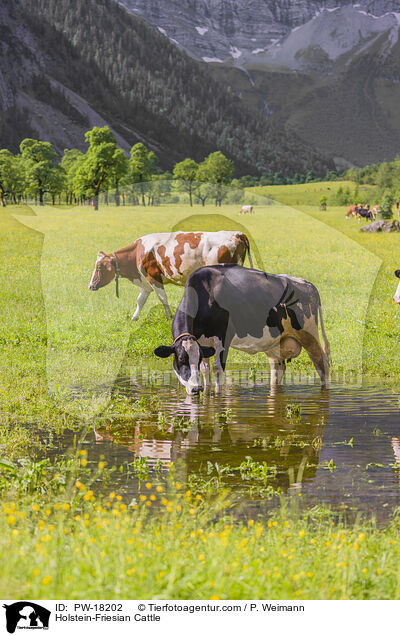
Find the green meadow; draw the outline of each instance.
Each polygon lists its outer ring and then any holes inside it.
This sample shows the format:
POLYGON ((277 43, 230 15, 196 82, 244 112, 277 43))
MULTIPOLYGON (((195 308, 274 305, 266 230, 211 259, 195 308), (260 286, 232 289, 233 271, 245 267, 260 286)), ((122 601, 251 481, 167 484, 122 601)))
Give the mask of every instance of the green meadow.
POLYGON ((167 486, 154 482, 144 482, 138 502, 128 506, 119 493, 112 491, 106 496, 97 496, 82 476, 86 459, 78 453, 68 467, 75 480, 69 483, 66 469, 47 471, 36 469, 36 485, 43 488, 45 494, 29 494, 29 481, 25 479, 25 494, 17 480, 0 509, 0 593, 3 598, 68 599, 249 599, 394 599, 400 597, 399 524, 397 517, 384 528, 379 528, 372 522, 361 522, 348 526, 323 509, 313 509, 306 515, 296 514, 296 501, 267 518, 234 520, 228 513, 229 495, 208 499, 195 495, 182 484, 171 479, 167 486))
MULTIPOLYGON (((326 189, 339 187, 337 183, 320 184, 262 188, 260 194, 274 196, 272 202, 250 189, 256 199, 254 215, 238 216, 239 205, 194 207, 184 204, 153 207, 101 207, 97 213, 91 208, 9 206, 0 210, 2 320, 0 326, 0 490, 2 494, 0 554, 3 598, 135 598, 398 598, 400 587, 397 517, 382 529, 366 519, 349 526, 323 509, 300 514, 293 499, 276 514, 264 519, 233 520, 229 513, 229 494, 216 500, 194 494, 171 477, 168 484, 152 480, 142 484, 142 494, 130 507, 119 493, 93 493, 93 479, 82 454, 43 465, 31 462, 59 430, 89 425, 102 409, 101 395, 112 401, 112 388, 116 378, 139 366, 169 370, 172 362, 154 359, 153 348, 171 342, 171 324, 153 293, 136 323, 130 320, 139 290, 125 280, 120 281, 120 298, 116 299, 114 283, 92 294, 87 288, 99 249, 111 253, 144 234, 161 231, 239 229, 249 235, 254 266, 271 273, 284 273, 309 279, 320 291, 327 335, 331 346, 333 373, 342 378, 377 377, 397 386, 400 369, 400 315, 392 300, 397 284, 392 272, 399 267, 398 234, 363 234, 354 218, 345 220, 345 207, 331 207, 321 212, 317 202, 326 189)), ((261 353, 251 357, 231 350, 228 365, 268 366, 267 357, 261 353)), ((304 352, 288 367, 288 373, 313 375, 312 366, 304 352)), ((182 295, 182 288, 166 286, 171 308, 176 309, 182 295)), ((98 469, 112 483, 111 467, 99 465, 98 469)))
MULTIPOLYGON (((353 192, 357 189, 357 185, 351 181, 322 181, 320 182, 313 182, 302 184, 267 186, 248 188, 248 191, 266 197, 270 197, 274 200, 290 206, 301 208, 306 205, 313 205, 318 206, 321 197, 326 196, 331 203, 339 189, 345 190, 347 189, 353 192)), ((371 186, 358 186, 359 190, 363 192, 367 192, 371 190, 371 186)))
MULTIPOLYGON (((3 256, 1 264, 3 319, 0 326, 1 357, 0 410, 2 416, 40 425, 63 421, 71 410, 70 392, 84 395, 89 390, 110 391, 117 376, 129 374, 132 367, 144 366, 156 369, 170 369, 170 361, 155 359, 153 348, 171 341, 171 322, 165 319, 164 310, 152 293, 137 323, 130 320, 139 290, 126 280, 120 280, 120 298, 116 299, 114 283, 94 293, 87 290, 98 250, 111 252, 130 243, 139 236, 156 231, 239 229, 249 235, 254 266, 269 272, 303 277, 314 283, 320 292, 327 334, 330 342, 333 373, 345 377, 376 376, 396 385, 400 369, 400 338, 399 309, 391 301, 398 282, 392 272, 399 267, 398 254, 399 237, 395 234, 363 234, 354 218, 345 220, 345 207, 328 207, 328 211, 320 211, 318 205, 306 203, 295 208, 277 200, 279 193, 274 192, 275 199, 271 204, 263 197, 259 197, 255 215, 238 216, 238 205, 211 206, 165 205, 154 207, 123 207, 104 206, 96 213, 91 207, 9 206, 0 210, 0 238, 3 256)), ((273 186, 280 191, 297 190, 297 196, 308 202, 316 189, 337 186, 335 182, 294 186, 273 186)), ((231 350, 228 363, 264 367, 269 365, 264 354, 250 356, 231 350)), ((289 366, 287 373, 313 373, 312 365, 303 351, 289 366)), ((166 288, 172 310, 176 308, 182 295, 182 288, 168 284, 166 288)))
MULTIPOLYGON (((171 325, 153 293, 137 322, 130 321, 139 290, 124 279, 120 283, 120 298, 116 299, 114 283, 94 293, 87 290, 98 250, 110 252, 129 244, 138 236, 156 231, 241 229, 250 237, 254 266, 272 273, 285 273, 312 281, 320 291, 328 337, 331 345, 333 371, 359 374, 379 371, 382 376, 395 376, 398 362, 389 352, 382 358, 382 332, 395 334, 397 314, 390 301, 396 282, 389 273, 395 266, 395 236, 363 237, 353 221, 344 221, 343 208, 321 213, 312 208, 303 211, 278 203, 267 206, 262 198, 254 215, 238 216, 238 206, 191 208, 186 205, 151 207, 103 207, 96 213, 90 208, 23 208, 9 207, 2 211, 2 224, 8 228, 5 253, 10 255, 3 259, 3 302, 8 308, 2 326, 6 372, 1 379, 6 385, 2 394, 8 399, 7 385, 13 387, 23 379, 17 405, 23 406, 25 395, 32 407, 28 386, 36 383, 38 374, 45 376, 52 392, 111 384, 122 368, 137 364, 169 368, 170 361, 157 361, 152 354, 154 347, 171 341, 171 325), (383 289, 375 284, 381 270, 383 257, 390 262, 383 289), (379 367, 363 350, 380 350, 379 367), (385 241, 390 244, 384 254, 376 249, 376 243, 385 241), (366 335, 366 326, 372 323, 373 343, 366 335), (35 368, 35 373, 26 375, 27 368, 35 368)), ((231 350, 229 362, 267 366, 266 355, 250 357, 231 350)), ((305 352, 291 364, 291 372, 312 370, 305 352)), ((182 288, 170 285, 166 287, 172 309, 177 306, 182 295, 182 288)))

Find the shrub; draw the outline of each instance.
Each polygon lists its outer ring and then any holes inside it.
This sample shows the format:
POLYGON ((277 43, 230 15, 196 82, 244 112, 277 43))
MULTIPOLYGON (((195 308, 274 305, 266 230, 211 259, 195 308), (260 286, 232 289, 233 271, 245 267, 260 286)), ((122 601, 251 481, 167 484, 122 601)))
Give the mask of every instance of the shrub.
POLYGON ((389 191, 385 191, 385 192, 381 201, 380 204, 381 213, 380 214, 382 219, 392 219, 393 215, 392 209, 394 202, 394 195, 389 191))
POLYGON ((320 198, 319 203, 321 211, 322 210, 326 210, 327 206, 327 197, 328 196, 324 195, 320 198))

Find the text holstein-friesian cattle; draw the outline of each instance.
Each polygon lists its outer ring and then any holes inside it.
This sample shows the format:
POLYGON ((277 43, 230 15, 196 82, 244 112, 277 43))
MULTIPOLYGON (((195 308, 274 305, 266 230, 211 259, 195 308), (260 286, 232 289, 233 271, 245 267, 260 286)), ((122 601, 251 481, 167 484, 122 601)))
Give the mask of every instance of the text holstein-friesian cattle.
POLYGON ((111 254, 99 252, 88 290, 95 291, 116 279, 117 283, 119 277, 126 278, 141 288, 132 320, 137 320, 142 309, 152 291, 154 291, 164 307, 167 318, 173 317, 163 285, 171 283, 183 286, 191 273, 202 266, 223 263, 237 263, 242 265, 247 253, 252 268, 249 240, 245 234, 235 231, 199 232, 190 232, 154 233, 138 238, 134 243, 111 254))
POLYGON ((274 275, 255 270, 246 269, 236 265, 218 265, 199 269, 187 279, 183 297, 174 317, 172 325, 173 345, 157 347, 154 352, 156 356, 164 358, 174 355, 173 368, 179 380, 185 387, 188 394, 198 394, 202 389, 200 370, 204 377, 205 384, 209 384, 208 358, 215 355, 214 366, 216 389, 220 388, 230 346, 248 353, 266 352, 271 368, 271 384, 278 384, 282 381, 287 361, 299 355, 304 346, 319 375, 324 386, 329 380, 329 344, 325 333, 319 293, 313 284, 305 280, 284 275, 274 275), (323 343, 321 347, 318 326, 320 321, 323 343))

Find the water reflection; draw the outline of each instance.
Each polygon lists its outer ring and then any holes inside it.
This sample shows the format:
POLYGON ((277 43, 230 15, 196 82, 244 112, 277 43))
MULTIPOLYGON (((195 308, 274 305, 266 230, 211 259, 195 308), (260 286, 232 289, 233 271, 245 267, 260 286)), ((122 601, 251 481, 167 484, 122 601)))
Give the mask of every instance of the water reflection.
MULTIPOLYGON (((311 480, 315 475, 324 431, 329 415, 329 390, 320 391, 320 399, 316 400, 313 408, 302 417, 288 417, 286 411, 288 400, 284 390, 276 389, 266 395, 262 389, 244 390, 240 387, 229 386, 223 394, 206 394, 200 402, 189 397, 171 404, 170 394, 163 405, 169 416, 162 425, 157 421, 141 422, 118 437, 118 443, 127 446, 134 456, 148 459, 153 463, 168 465, 179 460, 184 467, 182 478, 186 478, 192 473, 200 473, 210 461, 223 466, 228 465, 237 466, 250 455, 254 461, 267 462, 268 466, 277 467, 276 488, 287 489, 292 481, 296 483, 311 480)), ((113 440, 113 436, 103 428, 97 427, 95 431, 96 441, 113 440)))
MULTIPOLYGON (((267 483, 276 490, 293 495, 301 494, 301 502, 307 507, 324 502, 340 510, 371 513, 385 519, 400 503, 400 417, 397 393, 374 382, 360 386, 334 386, 325 390, 316 385, 288 385, 271 393, 268 384, 255 382, 248 378, 230 380, 221 394, 208 393, 197 402, 177 391, 175 379, 159 380, 156 387, 124 380, 119 387, 133 398, 158 395, 161 415, 155 414, 152 419, 140 421, 115 437, 102 427, 97 427, 91 452, 94 459, 102 452, 111 464, 143 458, 152 467, 158 466, 166 471, 171 461, 176 464, 179 478, 183 481, 196 477, 207 480, 225 467, 238 467, 250 457, 253 462, 266 463, 271 471, 267 483), (287 417, 292 404, 301 408, 300 417, 287 417)), ((253 482, 238 471, 227 470, 222 481, 232 487, 243 505, 262 509, 280 504, 277 497, 268 498, 266 492, 251 488, 253 482)), ((126 487, 130 494, 135 495, 138 484, 133 479, 126 487)))

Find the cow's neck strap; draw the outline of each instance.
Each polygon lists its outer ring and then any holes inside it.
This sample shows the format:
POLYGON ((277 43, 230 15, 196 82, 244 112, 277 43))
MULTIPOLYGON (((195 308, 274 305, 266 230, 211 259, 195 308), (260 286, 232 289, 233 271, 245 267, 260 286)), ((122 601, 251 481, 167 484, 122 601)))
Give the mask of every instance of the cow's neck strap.
POLYGON ((181 338, 187 336, 194 338, 196 337, 192 335, 194 334, 191 334, 187 332, 186 332, 179 335, 174 339, 173 344, 174 344, 181 338))
POLYGON ((111 258, 111 262, 112 262, 115 268, 116 276, 115 275, 116 287, 116 295, 118 299, 119 297, 119 284, 120 270, 119 266, 118 259, 115 253, 113 253, 111 258))

